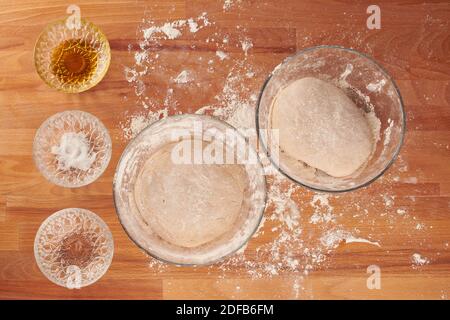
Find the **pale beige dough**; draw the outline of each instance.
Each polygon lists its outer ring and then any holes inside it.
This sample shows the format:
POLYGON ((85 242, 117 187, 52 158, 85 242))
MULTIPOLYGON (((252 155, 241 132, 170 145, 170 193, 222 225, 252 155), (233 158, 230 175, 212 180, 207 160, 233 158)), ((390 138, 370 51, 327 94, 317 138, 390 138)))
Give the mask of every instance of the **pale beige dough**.
POLYGON ((274 99, 271 112, 271 127, 279 130, 279 142, 282 153, 281 159, 285 156, 301 161, 334 177, 344 177, 352 174, 367 161, 374 147, 374 141, 369 124, 363 114, 342 90, 331 84, 316 78, 308 77, 294 81, 280 91, 274 99))
POLYGON ((140 212, 144 220, 161 238, 174 245, 190 248, 202 245, 212 241, 228 231, 231 230, 240 212, 243 201, 244 190, 247 183, 247 178, 243 165, 174 164, 171 159, 171 152, 176 143, 172 143, 165 146, 148 159, 137 179, 135 190, 136 201, 140 212))

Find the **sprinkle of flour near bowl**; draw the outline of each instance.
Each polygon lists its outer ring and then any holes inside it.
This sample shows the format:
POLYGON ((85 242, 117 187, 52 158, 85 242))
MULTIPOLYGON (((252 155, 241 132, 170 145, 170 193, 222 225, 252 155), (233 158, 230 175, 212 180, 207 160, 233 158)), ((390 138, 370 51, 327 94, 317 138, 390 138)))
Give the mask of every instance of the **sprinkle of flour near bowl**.
POLYGON ((412 263, 413 267, 417 267, 426 265, 430 263, 430 260, 427 258, 418 253, 414 253, 411 258, 412 263))
POLYGON ((227 54, 224 52, 220 50, 216 51, 216 56, 219 57, 220 60, 224 60, 224 59, 228 58, 228 54, 227 54))
POLYGON ((193 79, 189 71, 185 70, 184 70, 178 74, 178 75, 174 80, 175 83, 180 84, 185 84, 192 81, 193 79))

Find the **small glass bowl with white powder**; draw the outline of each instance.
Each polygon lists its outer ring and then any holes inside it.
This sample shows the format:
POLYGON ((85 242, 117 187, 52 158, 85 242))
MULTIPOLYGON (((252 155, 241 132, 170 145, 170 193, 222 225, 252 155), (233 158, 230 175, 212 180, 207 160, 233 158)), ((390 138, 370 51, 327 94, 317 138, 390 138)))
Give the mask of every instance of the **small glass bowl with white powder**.
POLYGON ((87 112, 74 110, 58 113, 50 117, 41 125, 36 134, 33 145, 33 156, 36 166, 46 179, 55 184, 64 187, 72 188, 84 186, 93 182, 104 172, 111 158, 112 144, 109 134, 106 128, 100 120, 87 112))
POLYGON ((350 191, 368 185, 382 175, 396 159, 403 142, 405 130, 405 116, 401 95, 395 83, 385 70, 372 59, 354 50, 335 46, 319 46, 306 49, 286 59, 274 69, 264 84, 259 97, 256 115, 257 130, 264 151, 281 173, 297 183, 317 191, 334 192, 350 191))

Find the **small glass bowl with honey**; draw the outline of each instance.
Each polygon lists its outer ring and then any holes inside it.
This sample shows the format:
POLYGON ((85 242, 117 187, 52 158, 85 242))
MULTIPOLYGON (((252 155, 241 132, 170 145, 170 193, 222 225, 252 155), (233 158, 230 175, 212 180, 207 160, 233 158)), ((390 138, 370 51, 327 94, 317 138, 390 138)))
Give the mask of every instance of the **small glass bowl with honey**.
POLYGON ((72 93, 76 93, 88 90, 100 82, 106 73, 109 67, 111 56, 109 44, 106 37, 97 26, 81 18, 80 28, 73 28, 69 29, 66 24, 66 20, 61 20, 53 23, 47 26, 40 35, 35 45, 34 58, 36 70, 41 78, 51 87, 63 92, 72 93))

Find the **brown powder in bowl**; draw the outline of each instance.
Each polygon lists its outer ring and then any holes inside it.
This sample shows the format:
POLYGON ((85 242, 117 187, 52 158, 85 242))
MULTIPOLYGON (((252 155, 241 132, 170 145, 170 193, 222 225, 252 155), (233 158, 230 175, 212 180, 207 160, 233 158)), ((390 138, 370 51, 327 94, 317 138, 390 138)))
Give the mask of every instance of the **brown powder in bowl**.
POLYGON ((74 233, 70 235, 63 239, 61 247, 59 253, 60 258, 64 265, 68 266, 73 265, 83 268, 87 266, 92 260, 94 255, 94 246, 96 239, 94 235, 86 233, 81 231, 80 233, 74 233))

